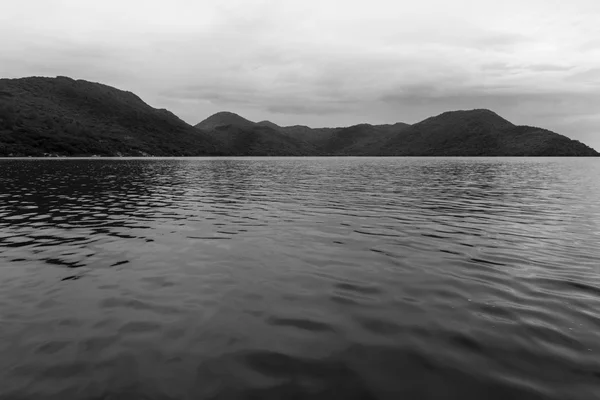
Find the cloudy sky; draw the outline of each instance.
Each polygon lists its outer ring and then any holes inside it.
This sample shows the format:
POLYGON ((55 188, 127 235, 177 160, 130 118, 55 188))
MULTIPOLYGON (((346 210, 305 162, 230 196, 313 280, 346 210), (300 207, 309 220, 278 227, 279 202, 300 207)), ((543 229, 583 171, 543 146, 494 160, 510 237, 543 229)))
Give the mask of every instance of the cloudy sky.
POLYGON ((169 109, 188 122, 195 124, 216 111, 229 110, 253 120, 268 119, 281 125, 340 126, 363 122, 376 123, 415 122, 450 109, 490 108, 514 123, 545 127, 600 148, 600 1, 596 0, 275 0, 16 0, 3 2, 0 17, 0 77, 64 75, 103 83, 136 93, 152 106, 169 109))

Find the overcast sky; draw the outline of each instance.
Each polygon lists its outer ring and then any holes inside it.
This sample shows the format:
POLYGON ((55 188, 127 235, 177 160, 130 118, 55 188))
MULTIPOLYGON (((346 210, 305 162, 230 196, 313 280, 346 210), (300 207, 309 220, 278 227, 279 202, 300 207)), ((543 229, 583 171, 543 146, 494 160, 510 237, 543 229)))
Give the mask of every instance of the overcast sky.
POLYGON ((2 2, 0 13, 0 77, 10 77, 62 75, 100 82, 136 93, 152 106, 169 109, 193 125, 216 111, 227 110, 256 121, 268 119, 281 125, 342 126, 363 122, 376 123, 415 122, 447 110, 489 108, 513 122, 544 127, 583 141, 600 150, 600 0, 370 0, 366 1, 308 0, 14 0, 2 2))

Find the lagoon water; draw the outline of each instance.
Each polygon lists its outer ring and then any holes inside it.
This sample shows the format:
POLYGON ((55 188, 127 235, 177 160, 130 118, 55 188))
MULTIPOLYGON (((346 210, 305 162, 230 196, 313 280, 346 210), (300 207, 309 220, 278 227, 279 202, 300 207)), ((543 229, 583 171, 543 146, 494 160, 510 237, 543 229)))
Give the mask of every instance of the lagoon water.
POLYGON ((0 159, 0 399, 600 399, 600 159, 566 158, 202 158, 194 159, 0 159))

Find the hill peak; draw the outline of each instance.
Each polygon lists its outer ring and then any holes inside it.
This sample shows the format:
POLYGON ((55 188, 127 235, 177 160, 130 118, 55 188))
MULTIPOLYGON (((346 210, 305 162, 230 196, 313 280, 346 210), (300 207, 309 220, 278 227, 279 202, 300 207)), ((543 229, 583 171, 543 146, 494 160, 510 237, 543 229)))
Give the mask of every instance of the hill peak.
POLYGON ((468 110, 460 110, 446 111, 432 118, 443 117, 470 117, 493 118, 502 118, 496 113, 488 109, 472 109, 468 110))
POLYGON ((274 129, 279 130, 282 128, 280 126, 272 122, 267 120, 264 120, 259 122, 258 121, 257 125, 264 126, 274 129))
POLYGON ((418 123, 418 125, 443 124, 454 124, 477 123, 492 127, 503 127, 514 126, 513 124, 499 115, 492 111, 487 109, 474 109, 470 110, 465 110, 449 111, 426 119, 418 123))
POLYGON ((222 117, 241 118, 244 118, 239 115, 235 113, 228 111, 221 111, 212 115, 211 117, 217 117, 215 116, 222 117))
POLYGON ((211 130, 220 126, 234 125, 237 126, 252 126, 256 124, 234 113, 226 111, 222 111, 214 114, 196 125, 194 126, 197 128, 207 130, 211 130))

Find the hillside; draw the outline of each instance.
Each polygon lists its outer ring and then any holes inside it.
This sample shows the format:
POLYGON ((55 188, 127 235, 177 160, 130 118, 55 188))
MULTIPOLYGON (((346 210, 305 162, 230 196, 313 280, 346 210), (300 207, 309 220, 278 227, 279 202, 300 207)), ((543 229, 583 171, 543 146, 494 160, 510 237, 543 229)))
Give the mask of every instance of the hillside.
POLYGON ((97 83, 63 77, 52 78, 33 77, 18 79, 0 79, 0 156, 192 156, 212 155, 249 156, 535 156, 596 156, 600 154, 583 143, 541 128, 515 125, 489 110, 476 110, 447 112, 412 125, 401 123, 386 125, 360 124, 348 127, 324 128, 312 128, 303 125, 281 126, 269 121, 253 122, 231 112, 221 112, 211 116, 193 127, 166 110, 151 107, 134 94, 97 83))
POLYGON ((278 126, 272 123, 267 124, 268 120, 258 124, 230 112, 220 112, 213 115, 196 125, 195 128, 202 132, 220 146, 226 153, 239 156, 304 156, 318 154, 317 149, 311 144, 299 139, 282 134, 278 126))
POLYGON ((328 140, 338 131, 343 128, 311 128, 307 126, 301 125, 293 125, 295 126, 280 127, 280 132, 287 136, 299 139, 315 145, 318 147, 328 140))
POLYGON ((292 140, 302 148, 304 152, 313 155, 334 155, 338 156, 363 155, 373 149, 379 144, 393 136, 410 125, 399 123, 391 125, 380 125, 360 124, 349 127, 329 128, 311 128, 306 126, 298 125, 283 127, 269 121, 251 122, 235 114, 220 112, 199 123, 196 127, 210 126, 215 121, 221 121, 220 132, 229 132, 230 134, 244 132, 248 133, 253 128, 259 127, 264 131, 269 128, 269 135, 276 137, 278 133, 292 140))
POLYGON ((265 126, 275 130, 280 131, 281 129, 282 128, 278 125, 272 122, 265 120, 263 121, 257 122, 256 124, 261 126, 265 126))
POLYGON ((488 110, 471 110, 447 112, 430 118, 406 128, 397 135, 369 150, 369 155, 404 156, 598 156, 597 152, 580 142, 544 129, 526 126, 517 126, 488 110))
POLYGON ((230 152, 237 155, 328 155, 345 156, 352 155, 362 155, 376 148, 380 143, 391 138, 409 125, 400 123, 392 125, 383 125, 375 126, 367 124, 361 124, 349 127, 337 128, 311 128, 299 125, 283 127, 269 121, 252 122, 236 114, 229 112, 218 112, 194 126, 219 143, 230 152))
POLYGON ((394 138, 411 125, 399 123, 392 125, 380 125, 360 124, 345 128, 339 128, 334 132, 325 140, 321 142, 319 148, 323 153, 328 155, 349 156, 357 156, 379 152, 380 144, 394 138))
POLYGON ((0 79, 0 156, 22 156, 63 155, 76 156, 100 155, 104 156, 127 155, 131 156, 150 155, 166 156, 173 155, 214 155, 223 154, 218 144, 207 136, 202 134, 168 111, 152 108, 134 94, 97 83, 63 77, 53 78, 32 77, 20 79, 0 79))
POLYGON ((229 154, 240 156, 307 156, 316 154, 316 149, 311 145, 286 136, 270 128, 258 125, 246 127, 231 125, 224 125, 204 133, 220 145, 229 154))
POLYGON ((311 128, 300 125, 285 127, 279 126, 269 121, 254 123, 232 113, 219 113, 200 123, 206 126, 206 121, 222 121, 223 125, 219 126, 217 135, 213 132, 211 137, 220 142, 233 154, 263 155, 267 153, 256 146, 250 151, 243 154, 244 142, 257 135, 270 138, 270 154, 277 155, 363 156, 595 156, 600 155, 594 150, 580 142, 541 128, 515 125, 490 110, 476 109, 475 110, 446 112, 437 116, 431 117, 413 125, 398 123, 390 125, 379 125, 361 124, 348 127, 330 128, 311 128), (244 137, 235 141, 230 137, 244 137), (292 140, 284 141, 282 135, 292 140))

